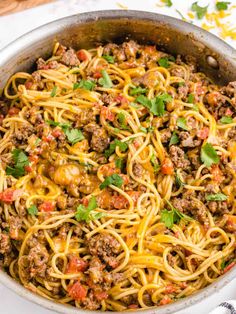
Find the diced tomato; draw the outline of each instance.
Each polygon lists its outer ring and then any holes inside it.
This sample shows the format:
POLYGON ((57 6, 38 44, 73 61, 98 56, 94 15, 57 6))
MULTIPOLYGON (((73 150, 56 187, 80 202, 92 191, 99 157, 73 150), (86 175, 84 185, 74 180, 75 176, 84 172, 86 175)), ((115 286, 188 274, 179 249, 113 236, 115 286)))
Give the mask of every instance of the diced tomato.
POLYGON ((180 285, 181 289, 186 289, 188 285, 187 284, 186 282, 181 282, 180 285))
POLYGON ((98 292, 98 291, 94 293, 95 298, 99 301, 100 301, 104 300, 108 298, 108 293, 104 291, 98 292))
POLYGON ((55 138, 50 134, 46 135, 48 136, 42 136, 42 141, 46 142, 50 142, 55 138))
POLYGON ((43 203, 38 206, 40 207, 38 207, 40 211, 47 212, 53 211, 55 207, 55 204, 50 201, 44 201, 43 203))
POLYGON ((164 305, 168 304, 172 302, 171 298, 167 297, 169 296, 164 296, 164 298, 160 301, 160 305, 164 305))
POLYGON ((18 114, 20 111, 20 109, 15 107, 11 107, 8 112, 9 115, 12 116, 18 114))
POLYGON ((136 304, 132 304, 128 305, 128 308, 131 309, 137 309, 138 307, 138 305, 136 304))
POLYGON ((172 285, 168 285, 165 290, 165 293, 170 294, 176 291, 176 288, 172 285))
POLYGON ((127 104, 128 102, 128 100, 122 95, 117 95, 119 96, 115 97, 115 101, 116 101, 122 104, 123 105, 127 104))
POLYGON ((33 87, 33 82, 31 81, 26 81, 25 84, 26 89, 31 89, 32 85, 33 87))
POLYGON ((33 170, 31 166, 29 165, 25 166, 24 169, 28 172, 32 172, 33 170))
POLYGON ((88 58, 87 54, 84 49, 79 50, 77 53, 76 52, 78 58, 80 61, 84 61, 88 60, 88 58))
POLYGON ((175 237, 178 238, 179 238, 180 235, 179 231, 176 231, 174 234, 175 237))
POLYGON ((213 107, 218 105, 219 99, 221 97, 222 97, 220 93, 215 91, 216 92, 212 92, 206 95, 207 100, 209 104, 209 105, 213 106, 213 107))
POLYGON ((0 193, 0 200, 7 204, 10 204, 14 202, 17 198, 18 197, 21 195, 22 191, 22 190, 10 188, 7 188, 7 189, 0 193))
POLYGON ((79 301, 85 299, 85 298, 87 294, 87 289, 78 281, 73 284, 73 285, 68 287, 68 293, 71 298, 79 301))
POLYGON ((198 137, 203 140, 207 138, 209 134, 209 128, 207 127, 203 127, 203 128, 197 131, 197 137, 198 137))
POLYGON ((233 113, 233 111, 229 108, 227 108, 225 112, 226 117, 227 116, 231 116, 233 113))
POLYGON ((161 170, 162 174, 171 175, 173 175, 174 171, 174 169, 173 164, 170 158, 165 158, 162 163, 161 168, 161 170))
POLYGON ((197 95, 203 95, 205 93, 205 89, 206 89, 203 85, 202 87, 202 82, 198 82, 196 83, 196 87, 195 91, 197 95))
POLYGON ((223 273, 225 273, 232 269, 235 265, 235 262, 230 263, 227 267, 226 265, 226 267, 223 271, 223 273))
POLYGON ((115 117, 115 114, 111 112, 112 111, 108 108, 104 106, 102 106, 101 111, 101 115, 107 120, 112 121, 110 122, 114 121, 115 117))
POLYGON ((29 159, 32 163, 37 164, 39 160, 39 157, 36 155, 31 155, 30 154, 29 159))
POLYGON ((212 165, 210 171, 213 176, 213 181, 215 181, 215 182, 220 184, 224 179, 225 178, 221 170, 218 165, 212 165))
POLYGON ((88 198, 86 198, 84 197, 81 201, 82 204, 87 207, 89 202, 88 198))
POLYGON ((134 146, 137 150, 140 146, 140 143, 136 140, 134 140, 133 143, 134 146))
POLYGON ((69 263, 67 265, 66 269, 66 273, 77 273, 83 271, 85 271, 88 266, 88 263, 81 258, 78 257, 74 255, 69 258, 69 263))
POLYGON ((98 72, 98 71, 94 73, 93 76, 93 77, 97 79, 102 77, 102 76, 101 72, 98 72))
MULTIPOLYGON (((123 209, 128 208, 129 204, 128 200, 122 195, 114 195, 111 200, 111 206, 117 209, 123 209)), ((128 191, 127 194, 131 197, 134 202, 134 205, 136 205, 138 199, 141 193, 140 191, 128 191)))
POLYGON ((60 137, 63 133, 62 130, 58 129, 54 129, 52 132, 52 135, 56 138, 60 137))

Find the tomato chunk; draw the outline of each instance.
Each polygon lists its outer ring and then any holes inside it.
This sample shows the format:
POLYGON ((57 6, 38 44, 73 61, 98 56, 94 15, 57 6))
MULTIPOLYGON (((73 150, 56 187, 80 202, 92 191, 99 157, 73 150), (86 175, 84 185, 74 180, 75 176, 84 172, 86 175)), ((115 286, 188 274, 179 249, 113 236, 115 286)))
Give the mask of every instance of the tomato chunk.
POLYGON ((21 193, 22 191, 18 189, 18 190, 11 188, 7 188, 7 189, 0 193, 0 201, 1 199, 4 203, 9 204, 13 203, 21 193))
POLYGON ((171 175, 173 175, 174 171, 174 169, 173 164, 170 158, 165 158, 162 163, 161 168, 161 170, 162 174, 171 175))
POLYGON ((112 111, 108 108, 104 106, 102 106, 101 111, 101 115, 107 120, 112 121, 110 122, 114 121, 115 117, 115 114, 111 112, 112 111))
POLYGON ((68 293, 71 298, 79 301, 85 299, 85 298, 87 294, 87 289, 78 281, 73 284, 73 285, 68 287, 68 293))
POLYGON ((209 129, 208 127, 205 127, 201 128, 201 129, 197 131, 197 137, 198 137, 203 140, 207 138, 209 134, 209 129))
POLYGON ((170 298, 167 296, 166 296, 160 301, 160 305, 164 305, 168 304, 172 302, 171 298, 170 298))
POLYGON ((40 207, 38 207, 40 211, 47 212, 53 211, 55 207, 55 204, 50 201, 44 201, 43 203, 38 206, 40 207))
POLYGON ((69 257, 69 263, 67 264, 66 273, 77 273, 83 271, 85 271, 88 266, 88 263, 81 258, 78 257, 74 255, 73 255, 69 257))
POLYGON ((228 266, 227 265, 223 272, 224 273, 228 272, 230 270, 235 266, 235 262, 231 262, 228 266))
POLYGON ((80 61, 86 61, 88 58, 86 51, 83 49, 82 49, 77 52, 77 56, 80 61))
POLYGON ((94 293, 95 297, 98 301, 100 301, 104 300, 108 298, 108 296, 107 292, 103 291, 99 292, 96 292, 94 293))

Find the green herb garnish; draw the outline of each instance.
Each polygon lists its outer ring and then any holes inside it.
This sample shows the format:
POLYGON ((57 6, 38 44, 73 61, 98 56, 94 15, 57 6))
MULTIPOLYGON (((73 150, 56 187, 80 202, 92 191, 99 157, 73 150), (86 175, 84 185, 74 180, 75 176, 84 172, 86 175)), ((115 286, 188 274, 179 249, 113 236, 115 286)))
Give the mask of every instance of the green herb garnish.
POLYGON ((141 94, 145 94, 147 91, 147 89, 139 87, 135 87, 137 88, 132 88, 129 93, 129 94, 133 96, 134 95, 141 94))
POLYGON ((116 174, 112 174, 112 175, 106 177, 104 181, 101 183, 100 188, 101 190, 106 188, 107 187, 111 185, 113 185, 119 188, 121 187, 123 183, 123 179, 120 175, 116 174))
POLYGON ((108 149, 107 150, 106 149, 104 154, 106 158, 107 158, 112 155, 115 151, 116 146, 118 146, 121 152, 125 152, 128 148, 128 145, 124 142, 118 141, 120 140, 115 139, 110 145, 108 149))
POLYGON ((214 194, 207 194, 205 198, 206 198, 207 201, 223 201, 227 200, 228 197, 224 194, 222 193, 218 193, 214 194))
POLYGON ((219 163, 219 156, 218 156, 216 151, 213 146, 209 143, 206 143, 201 149, 201 161, 208 167, 209 167, 213 164, 215 164, 219 163))
POLYGON ((96 83, 90 80, 82 80, 78 83, 79 82, 74 83, 73 88, 73 90, 75 90, 79 88, 83 89, 90 90, 90 91, 94 89, 96 85, 96 83))
POLYGON ((189 94, 187 100, 188 103, 194 103, 194 98, 195 98, 193 94, 189 94))
POLYGON ((150 100, 146 96, 142 95, 139 95, 136 99, 137 102, 141 104, 145 107, 149 109, 151 113, 152 113, 157 116, 163 116, 165 111, 165 103, 172 101, 172 97, 168 94, 164 93, 150 100))
POLYGON ((16 178, 20 177, 24 175, 25 175, 25 166, 27 166, 29 165, 29 161, 27 155, 20 149, 14 149, 12 152, 12 157, 14 164, 14 166, 13 167, 7 166, 6 169, 6 174, 14 176, 16 178))
POLYGON ((114 64, 115 60, 114 62, 114 57, 109 55, 103 55, 102 58, 104 59, 109 63, 114 64))
POLYGON ((196 12, 197 17, 198 19, 202 19, 205 15, 207 13, 208 5, 204 7, 199 6, 197 2, 194 2, 191 7, 192 11, 196 12))
POLYGON ((89 201, 88 206, 86 207, 83 205, 82 204, 78 206, 76 212, 75 217, 77 221, 84 221, 88 223, 88 222, 99 219, 105 215, 104 213, 96 212, 92 212, 98 207, 97 204, 96 199, 93 195, 89 201))
POLYGON ((28 214, 33 215, 37 215, 38 213, 38 209, 36 205, 31 205, 28 209, 27 207, 28 214))
POLYGON ((106 70, 102 70, 101 72, 102 74, 102 78, 101 78, 98 80, 99 84, 103 86, 105 88, 112 88, 113 86, 112 80, 111 79, 109 75, 106 70))
POLYGON ((225 10, 229 9, 228 8, 228 5, 232 3, 230 2, 226 2, 220 1, 216 3, 216 7, 218 11, 225 10))
POLYGON ((233 123, 233 118, 229 116, 223 116, 220 120, 221 123, 224 124, 228 124, 233 123))
POLYGON ((188 128, 186 119, 183 117, 181 117, 177 119, 177 125, 178 127, 183 129, 187 131, 190 130, 188 128))
POLYGON ((179 138, 175 131, 174 131, 170 139, 169 146, 174 145, 178 143, 179 143, 179 138))
POLYGON ((55 97, 56 95, 57 90, 57 86, 54 86, 51 92, 50 97, 55 97))

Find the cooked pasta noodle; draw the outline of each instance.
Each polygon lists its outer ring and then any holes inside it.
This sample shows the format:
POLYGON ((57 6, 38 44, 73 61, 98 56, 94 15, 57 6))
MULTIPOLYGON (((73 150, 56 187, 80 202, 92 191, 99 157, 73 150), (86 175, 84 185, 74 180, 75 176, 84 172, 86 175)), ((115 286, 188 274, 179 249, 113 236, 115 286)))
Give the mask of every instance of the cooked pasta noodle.
POLYGON ((109 44, 88 50, 75 51, 56 43, 51 57, 46 61, 40 58, 37 62, 37 70, 32 73, 19 72, 10 77, 5 87, 1 102, 0 131, 0 151, 1 155, 0 176, 0 263, 9 274, 27 288, 51 300, 93 310, 121 311, 167 304, 188 296, 210 284, 235 264, 236 207, 235 203, 236 183, 236 131, 235 127, 236 87, 235 81, 224 87, 217 86, 204 74, 198 71, 194 61, 191 57, 176 58, 158 50, 155 46, 141 45, 131 41, 120 45, 109 44))

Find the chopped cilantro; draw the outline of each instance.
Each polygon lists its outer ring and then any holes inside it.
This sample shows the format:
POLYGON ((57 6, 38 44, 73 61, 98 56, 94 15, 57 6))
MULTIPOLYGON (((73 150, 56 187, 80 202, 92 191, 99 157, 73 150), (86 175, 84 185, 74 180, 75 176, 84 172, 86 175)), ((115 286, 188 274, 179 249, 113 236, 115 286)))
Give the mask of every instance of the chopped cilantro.
POLYGON ((206 143, 201 149, 201 161, 208 167, 209 167, 213 164, 215 164, 219 163, 219 156, 217 154, 215 149, 214 148, 210 143, 206 143))
POLYGON ((114 185, 119 188, 121 187, 123 183, 123 179, 120 175, 116 174, 112 174, 112 175, 106 177, 104 181, 101 183, 100 188, 101 190, 106 188, 107 187, 111 185, 114 185))
POLYGON ((102 75, 102 79, 101 77, 98 81, 100 85, 101 85, 105 88, 109 88, 113 87, 113 84, 111 79, 109 75, 106 70, 103 70, 101 71, 102 75))

